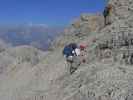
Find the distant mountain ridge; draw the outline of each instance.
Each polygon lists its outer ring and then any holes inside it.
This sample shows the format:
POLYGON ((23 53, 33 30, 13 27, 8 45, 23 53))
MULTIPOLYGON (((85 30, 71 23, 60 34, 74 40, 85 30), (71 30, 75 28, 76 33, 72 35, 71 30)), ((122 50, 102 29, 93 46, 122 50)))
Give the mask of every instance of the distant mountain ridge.
POLYGON ((49 27, 45 25, 42 25, 39 24, 35 25, 22 25, 7 27, 0 27, 0 39, 2 39, 6 42, 11 44, 13 46, 26 45, 30 45, 35 47, 39 49, 46 50, 47 50, 49 46, 56 36, 57 36, 62 32, 64 28, 62 27, 49 27))

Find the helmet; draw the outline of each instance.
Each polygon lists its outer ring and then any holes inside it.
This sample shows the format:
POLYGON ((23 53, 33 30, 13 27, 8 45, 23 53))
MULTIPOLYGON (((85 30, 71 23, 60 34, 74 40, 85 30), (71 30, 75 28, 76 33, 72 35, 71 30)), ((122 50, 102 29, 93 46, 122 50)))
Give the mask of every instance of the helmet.
POLYGON ((86 45, 82 44, 80 44, 80 49, 83 50, 86 48, 86 45))

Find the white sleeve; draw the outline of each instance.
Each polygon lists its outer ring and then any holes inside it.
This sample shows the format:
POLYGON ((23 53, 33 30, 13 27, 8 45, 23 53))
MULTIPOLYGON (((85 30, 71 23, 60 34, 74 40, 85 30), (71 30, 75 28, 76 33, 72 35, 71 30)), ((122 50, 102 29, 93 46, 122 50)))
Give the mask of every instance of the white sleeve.
POLYGON ((76 55, 79 56, 80 54, 80 49, 75 49, 76 55))

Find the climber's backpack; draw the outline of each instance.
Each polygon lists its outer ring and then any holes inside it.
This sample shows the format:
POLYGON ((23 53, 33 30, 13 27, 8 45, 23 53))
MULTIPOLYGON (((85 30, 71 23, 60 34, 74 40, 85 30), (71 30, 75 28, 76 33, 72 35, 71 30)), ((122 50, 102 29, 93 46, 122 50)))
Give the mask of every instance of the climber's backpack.
POLYGON ((71 49, 68 45, 64 47, 63 51, 63 55, 65 55, 65 57, 73 56, 73 52, 72 54, 73 49, 72 48, 71 49))
POLYGON ((72 52, 75 51, 76 47, 77 49, 77 44, 76 43, 72 43, 70 44, 65 46, 63 50, 63 55, 67 56, 65 57, 74 56, 76 54, 72 52))
POLYGON ((105 17, 109 15, 109 9, 110 8, 106 7, 103 12, 103 14, 105 17))
POLYGON ((71 43, 67 46, 73 49, 74 50, 79 47, 77 45, 76 43, 71 43))

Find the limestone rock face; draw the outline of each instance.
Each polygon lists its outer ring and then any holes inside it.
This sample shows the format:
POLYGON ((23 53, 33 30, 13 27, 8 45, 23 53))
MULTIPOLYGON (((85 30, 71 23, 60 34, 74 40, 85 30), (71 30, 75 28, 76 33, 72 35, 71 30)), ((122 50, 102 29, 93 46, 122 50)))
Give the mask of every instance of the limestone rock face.
POLYGON ((90 36, 92 34, 90 33, 95 33, 99 32, 103 27, 104 29, 104 17, 100 14, 88 14, 84 13, 86 14, 81 14, 80 18, 76 19, 72 22, 71 26, 70 26, 64 30, 64 34, 62 36, 58 37, 54 44, 55 47, 61 47, 71 42, 77 42, 81 41, 86 37, 90 36))
POLYGON ((81 14, 80 18, 77 20, 73 22, 72 27, 76 29, 74 30, 78 33, 76 34, 89 34, 89 32, 98 32, 103 26, 104 28, 104 20, 102 15, 100 14, 81 14))
POLYGON ((113 12, 112 19, 118 20, 119 19, 125 19, 133 15, 133 1, 131 0, 109 0, 109 4, 112 4, 113 6, 113 12))
MULTIPOLYGON (((130 42, 127 47, 126 41, 132 39, 133 37, 133 11, 132 7, 133 5, 133 1, 131 0, 110 0, 109 3, 113 5, 113 9, 111 17, 112 21, 112 24, 105 27, 99 27, 102 29, 98 29, 97 25, 99 25, 97 21, 96 22, 94 21, 98 18, 93 16, 87 15, 81 15, 80 19, 77 20, 73 23, 71 29, 70 27, 71 33, 68 29, 66 32, 71 34, 69 34, 64 37, 67 37, 66 41, 69 40, 73 40, 77 42, 78 43, 84 42, 88 44, 89 45, 87 49, 88 55, 88 60, 89 64, 81 66, 77 72, 72 76, 63 78, 56 80, 56 81, 59 85, 60 88, 55 91, 54 94, 56 94, 58 90, 59 94, 53 96, 53 98, 56 97, 60 100, 131 100, 133 99, 132 95, 133 91, 132 82, 132 70, 133 70, 130 63, 129 62, 131 57, 128 57, 133 53, 132 50, 133 45, 130 42), (95 53, 95 47, 100 46, 98 45, 103 45, 99 48, 103 49, 100 52, 100 57, 99 55, 95 55, 97 51, 95 53), (89 33, 87 36, 86 34, 80 35, 81 34, 75 35, 78 31, 79 32, 78 28, 79 29, 81 33, 89 33), (93 32, 93 22, 97 26, 95 27, 93 32), (127 57, 128 59, 123 59, 123 55, 125 52, 125 58, 127 57), (97 40, 96 41, 95 43, 92 42, 93 38, 97 40), (89 22, 92 24, 89 25, 89 22), (94 33, 92 35, 91 32, 92 32, 94 33), (126 54, 127 52, 128 54, 127 56, 126 54), (93 20, 94 17, 95 20, 93 20)), ((98 17, 99 21, 104 21, 98 17)), ((64 42, 64 46, 67 42, 64 42)), ((48 98, 51 98, 48 96, 47 94, 48 98)), ((50 91, 49 94, 51 95, 50 91)))
MULTIPOLYGON (((96 15, 92 14, 93 15, 89 14, 91 15, 87 14, 82 14, 80 18, 82 22, 83 20, 83 23, 87 23, 88 21, 88 28, 89 30, 87 31, 92 32, 97 32, 102 28, 104 27, 104 20, 102 15, 100 14, 94 14, 96 15)), ((86 25, 82 26, 83 27, 86 25)))

